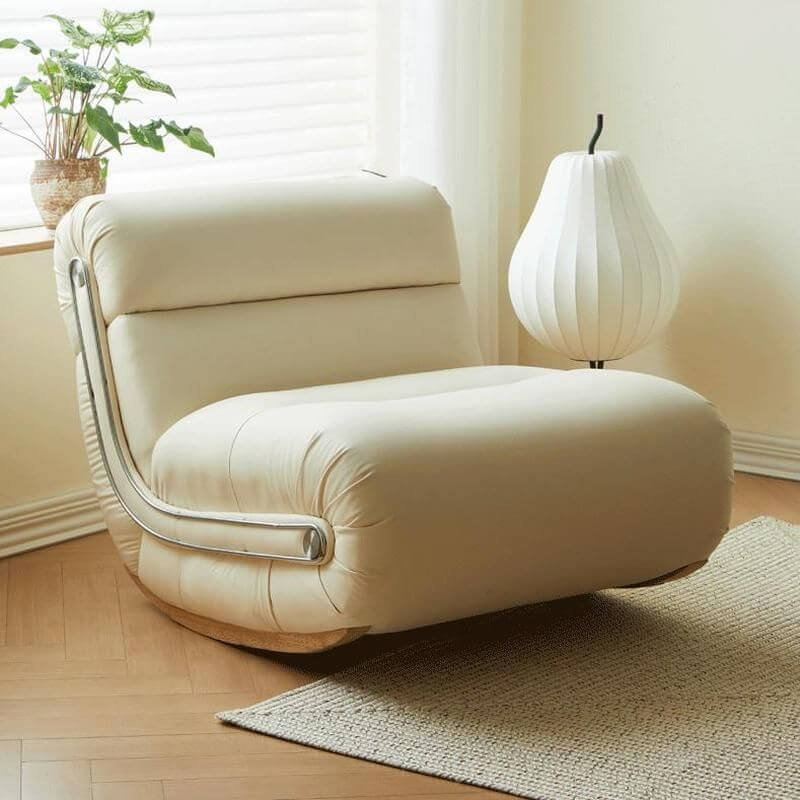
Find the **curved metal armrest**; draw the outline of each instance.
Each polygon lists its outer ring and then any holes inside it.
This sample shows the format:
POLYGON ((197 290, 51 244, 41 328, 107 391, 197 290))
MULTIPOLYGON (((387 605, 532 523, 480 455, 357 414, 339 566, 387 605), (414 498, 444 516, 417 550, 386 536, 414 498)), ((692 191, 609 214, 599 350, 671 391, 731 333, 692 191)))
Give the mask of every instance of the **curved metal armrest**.
POLYGON ((319 517, 290 514, 264 514, 189 510, 170 505, 154 495, 134 466, 111 402, 109 383, 102 347, 100 331, 104 324, 98 315, 90 274, 79 258, 70 261, 69 274, 73 305, 100 452, 113 491, 123 508, 147 534, 178 547, 242 557, 286 561, 310 565, 322 564, 331 557, 333 536, 328 523, 319 517))

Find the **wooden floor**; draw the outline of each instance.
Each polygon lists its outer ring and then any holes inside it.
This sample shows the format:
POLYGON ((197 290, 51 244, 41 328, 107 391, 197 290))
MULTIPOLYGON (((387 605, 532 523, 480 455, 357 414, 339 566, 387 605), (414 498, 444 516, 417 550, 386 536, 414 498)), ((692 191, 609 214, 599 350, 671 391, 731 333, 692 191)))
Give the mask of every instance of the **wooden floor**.
MULTIPOLYGON (((165 617, 145 600, 122 568, 107 535, 99 534, 0 561, 0 799, 11 800, 212 800, 299 798, 402 798, 460 800, 499 797, 503 795, 319 751, 222 726, 214 720, 214 711, 248 705, 306 682, 380 650, 408 641, 418 634, 369 638, 334 652, 314 657, 272 657, 226 646, 183 629, 165 617)), ((763 514, 800 523, 800 484, 740 474, 737 478, 733 525, 763 514)))

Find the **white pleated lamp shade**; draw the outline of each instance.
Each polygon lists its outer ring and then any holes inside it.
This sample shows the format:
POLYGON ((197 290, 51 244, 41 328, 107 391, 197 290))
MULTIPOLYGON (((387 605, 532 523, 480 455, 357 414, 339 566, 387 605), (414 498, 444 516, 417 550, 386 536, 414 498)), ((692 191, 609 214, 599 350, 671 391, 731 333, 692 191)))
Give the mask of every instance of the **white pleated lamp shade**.
POLYGON ((631 161, 616 151, 562 153, 554 159, 548 170, 540 197, 513 254, 509 274, 509 292, 516 315, 530 334, 540 343, 573 359, 585 361, 604 361, 623 358, 663 330, 673 314, 679 297, 679 275, 675 251, 644 193, 631 161))

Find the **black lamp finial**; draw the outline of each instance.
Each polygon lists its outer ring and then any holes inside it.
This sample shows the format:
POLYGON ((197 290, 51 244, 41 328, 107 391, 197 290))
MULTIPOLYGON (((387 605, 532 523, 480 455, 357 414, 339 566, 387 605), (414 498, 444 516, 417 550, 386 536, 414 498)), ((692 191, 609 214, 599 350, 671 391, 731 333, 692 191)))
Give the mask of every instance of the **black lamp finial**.
POLYGON ((596 129, 588 145, 588 154, 594 154, 596 143, 600 136, 603 130, 603 119, 604 115, 598 112, 597 117, 596 129))

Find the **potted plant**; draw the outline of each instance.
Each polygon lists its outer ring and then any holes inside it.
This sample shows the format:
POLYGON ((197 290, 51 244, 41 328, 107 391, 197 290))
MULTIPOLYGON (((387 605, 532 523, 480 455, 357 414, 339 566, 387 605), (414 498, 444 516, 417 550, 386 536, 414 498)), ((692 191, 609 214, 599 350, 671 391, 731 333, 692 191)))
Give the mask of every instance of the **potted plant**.
POLYGON ((26 48, 37 61, 34 77, 23 76, 0 96, 0 107, 16 112, 26 127, 22 130, 13 130, 0 123, 0 130, 27 140, 41 151, 43 158, 36 161, 31 178, 31 192, 45 226, 51 230, 77 200, 87 195, 105 192, 107 154, 114 150, 121 153, 123 147, 136 145, 164 152, 164 137, 171 135, 190 148, 214 155, 214 150, 200 128, 157 119, 137 124, 123 124, 114 117, 121 105, 140 100, 127 94, 130 86, 175 96, 171 87, 150 77, 145 71, 122 63, 118 56, 122 45, 133 46, 149 40, 154 11, 142 10, 129 13, 103 10, 99 19, 100 31, 92 32, 72 20, 56 15, 47 16, 57 22, 68 43, 64 50, 50 49, 47 55, 30 39, 3 38, 0 42, 0 49, 26 48), (37 128, 15 106, 18 96, 29 91, 40 96, 45 126, 37 128))

